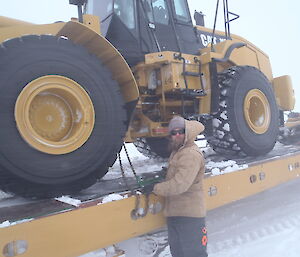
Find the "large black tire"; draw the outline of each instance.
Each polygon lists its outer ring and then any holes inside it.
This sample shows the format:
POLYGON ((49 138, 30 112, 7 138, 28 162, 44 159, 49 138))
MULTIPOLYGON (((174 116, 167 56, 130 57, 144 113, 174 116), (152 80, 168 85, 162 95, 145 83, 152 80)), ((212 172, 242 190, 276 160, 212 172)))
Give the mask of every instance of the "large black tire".
POLYGON ((277 139, 279 131, 279 113, 272 87, 268 80, 263 73, 254 67, 246 66, 234 66, 217 75, 220 89, 220 104, 218 113, 214 114, 213 125, 213 138, 209 140, 209 143, 216 152, 227 155, 244 155, 257 156, 265 154, 272 150, 277 139), (249 109, 245 108, 245 103, 248 98, 250 95, 251 102, 249 109), (261 111, 261 117, 257 116, 261 111))
POLYGON ((109 166, 113 164, 122 145, 126 127, 125 123, 127 118, 122 97, 117 83, 112 80, 110 72, 103 66, 98 58, 88 53, 84 47, 76 45, 69 40, 46 35, 40 36, 31 35, 6 41, 0 48, 0 75, 1 81, 0 112, 0 186, 2 190, 25 196, 47 197, 76 192, 93 184, 97 179, 105 175, 109 166), (71 152, 63 154, 49 154, 38 150, 31 146, 22 138, 16 125, 14 110, 17 98, 22 90, 29 82, 46 75, 59 75, 76 81, 88 94, 92 102, 95 113, 95 122, 91 134, 82 146, 71 152))
POLYGON ((164 159, 168 158, 170 156, 170 152, 168 149, 168 138, 164 137, 165 138, 138 138, 136 142, 134 142, 134 144, 139 152, 143 154, 145 156, 152 159, 160 159, 158 158, 164 159))

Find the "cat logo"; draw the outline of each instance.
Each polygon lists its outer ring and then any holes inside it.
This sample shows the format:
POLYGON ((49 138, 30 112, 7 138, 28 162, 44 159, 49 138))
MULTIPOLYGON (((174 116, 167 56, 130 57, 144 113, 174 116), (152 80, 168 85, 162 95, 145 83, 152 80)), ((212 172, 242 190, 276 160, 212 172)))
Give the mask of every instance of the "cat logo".
POLYGON ((227 39, 216 36, 212 37, 212 35, 210 35, 200 34, 201 43, 202 43, 204 47, 207 47, 213 40, 214 45, 215 44, 222 42, 226 40, 227 39))

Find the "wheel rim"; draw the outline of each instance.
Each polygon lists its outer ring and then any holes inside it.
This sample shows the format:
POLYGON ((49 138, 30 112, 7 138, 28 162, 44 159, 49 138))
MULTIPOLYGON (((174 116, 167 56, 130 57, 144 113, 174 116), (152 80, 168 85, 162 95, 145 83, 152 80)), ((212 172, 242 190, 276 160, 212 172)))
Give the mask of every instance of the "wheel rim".
POLYGON ((76 82, 71 79, 57 75, 48 75, 36 79, 27 84, 21 92, 17 99, 15 106, 15 118, 19 132, 23 138, 29 145, 42 152, 50 154, 65 154, 76 150, 86 142, 91 134, 93 129, 95 116, 92 102, 86 91, 76 82))
POLYGON ((249 91, 245 98, 244 103, 244 115, 247 123, 251 130, 257 134, 261 134, 265 133, 268 129, 270 124, 271 119, 271 115, 269 102, 267 98, 263 92, 257 89, 254 89, 249 91))

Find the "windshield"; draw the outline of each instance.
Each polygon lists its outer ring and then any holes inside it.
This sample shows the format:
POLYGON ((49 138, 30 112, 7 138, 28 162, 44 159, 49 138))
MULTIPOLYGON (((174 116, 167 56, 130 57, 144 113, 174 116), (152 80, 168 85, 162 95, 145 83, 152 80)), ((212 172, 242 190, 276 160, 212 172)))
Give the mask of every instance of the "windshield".
POLYGON ((135 27, 135 16, 134 9, 135 11, 134 4, 134 0, 125 0, 127 1, 121 0, 115 0, 114 5, 114 11, 115 13, 126 26, 127 27, 130 29, 134 29, 135 27))
POLYGON ((101 21, 105 20, 106 18, 112 14, 113 8, 113 0, 89 0, 85 6, 85 13, 99 16, 101 21))
POLYGON ((144 7, 148 17, 150 23, 156 23, 168 25, 169 23, 169 14, 167 6, 165 0, 143 0, 144 7))
POLYGON ((101 26, 101 33, 105 36, 109 27, 113 13, 118 17, 127 28, 133 31, 136 27, 135 16, 135 6, 134 4, 135 0, 89 0, 87 4, 85 5, 84 12, 88 14, 96 15, 100 18, 101 26))
POLYGON ((186 1, 182 0, 174 0, 174 5, 175 9, 176 19, 179 21, 185 22, 189 22, 190 20, 190 15, 188 7, 186 1))

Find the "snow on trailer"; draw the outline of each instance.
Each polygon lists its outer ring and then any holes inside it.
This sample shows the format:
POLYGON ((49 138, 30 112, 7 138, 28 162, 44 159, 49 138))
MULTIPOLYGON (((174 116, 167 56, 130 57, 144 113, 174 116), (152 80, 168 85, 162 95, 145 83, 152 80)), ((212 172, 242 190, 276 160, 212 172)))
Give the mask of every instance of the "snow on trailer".
MULTIPOLYGON (((34 200, 24 199, 10 195, 5 195, 0 202, 0 247, 1 257, 8 256, 39 256, 50 257, 78 256, 97 249, 104 248, 129 239, 163 228, 165 223, 162 213, 163 199, 154 195, 147 201, 144 195, 139 194, 138 198, 131 194, 117 170, 117 166, 113 166, 109 176, 77 195, 59 197, 54 199, 34 200)), ((287 181, 298 177, 300 173, 300 146, 285 146, 278 144, 272 152, 259 159, 244 158, 235 160, 227 160, 219 155, 214 156, 210 151, 206 151, 207 165, 207 172, 204 180, 208 209, 211 210, 270 188, 287 181)), ((162 161, 153 161, 137 155, 132 158, 138 174, 167 165, 162 161)), ((132 187, 136 189, 134 177, 128 177, 127 182, 132 187)), ((148 173, 148 176, 156 176, 160 171, 148 173)))

